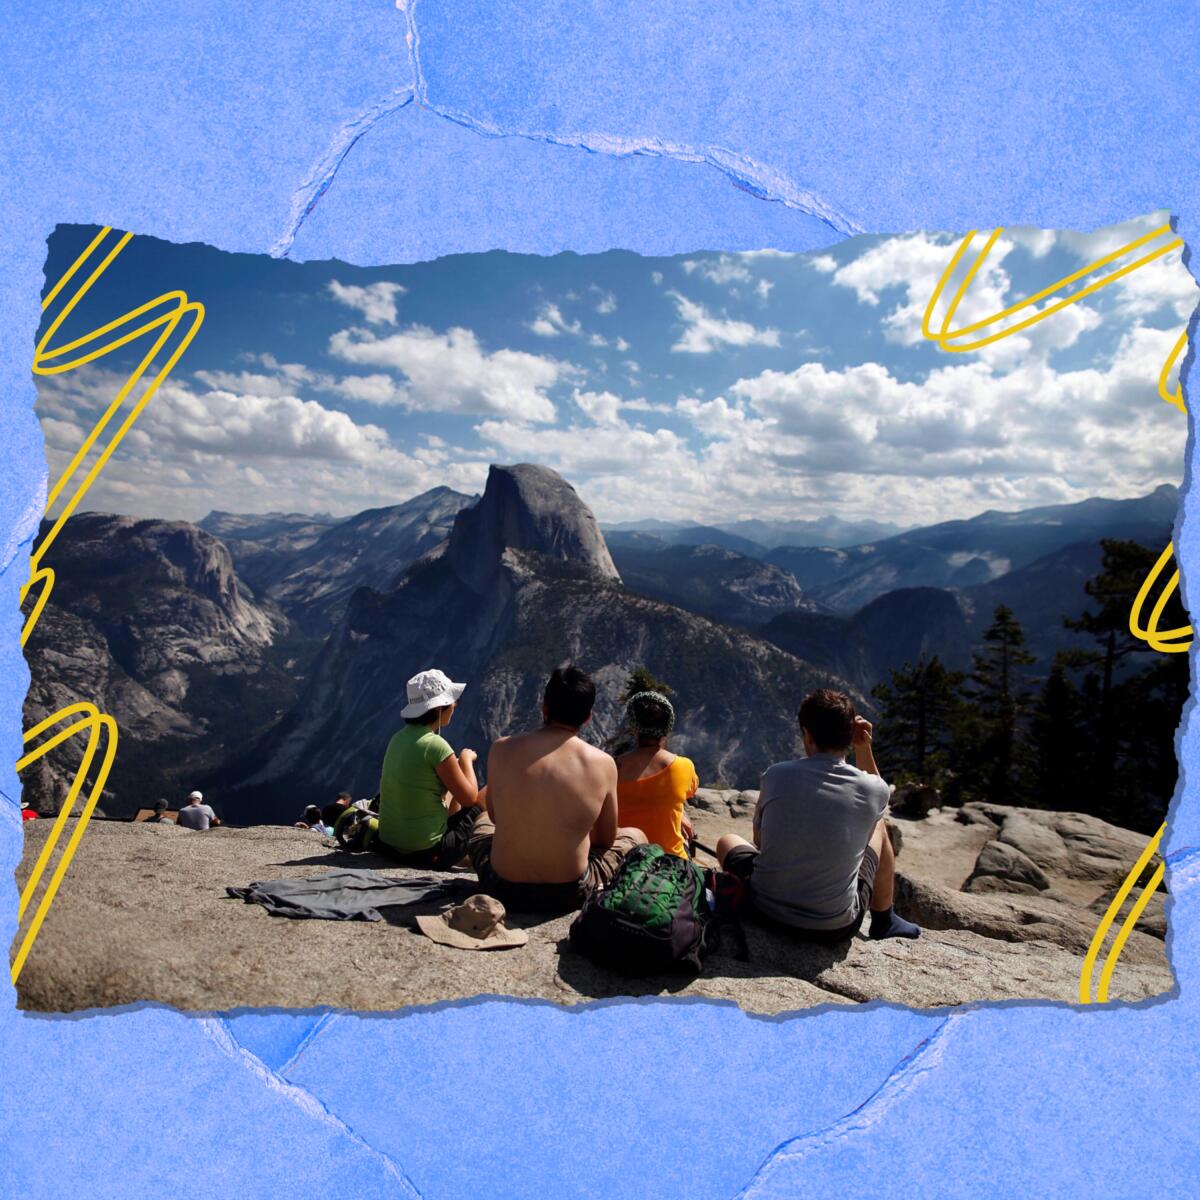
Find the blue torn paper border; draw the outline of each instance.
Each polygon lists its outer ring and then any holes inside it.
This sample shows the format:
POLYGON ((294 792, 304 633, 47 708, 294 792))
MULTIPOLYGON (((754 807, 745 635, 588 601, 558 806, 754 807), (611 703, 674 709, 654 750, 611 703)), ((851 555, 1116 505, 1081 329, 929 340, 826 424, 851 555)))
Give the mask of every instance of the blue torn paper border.
MULTIPOLYGON (((9 18, 0 83, 7 172, 0 198, 8 254, 0 282, 0 400, 5 458, 0 487, 0 763, 19 757, 25 676, 16 599, 46 485, 29 370, 47 236, 57 222, 96 223, 233 250, 379 264, 496 247, 538 253, 623 247, 657 255, 706 248, 814 249, 854 232, 1018 224, 1087 229, 1165 207, 1191 242, 1200 218, 1200 161, 1194 134, 1200 11, 1193 5, 856 4, 759 2, 563 5, 374 0, 172 6, 129 0, 121 5, 41 6, 9 18)), ((1200 892, 1200 807, 1186 769, 1167 842, 1176 993, 1161 1001, 1109 1011, 1030 1003, 922 1013, 877 1004, 768 1020, 708 1002, 605 1002, 577 1010, 494 999, 379 1016, 267 1013, 188 1018, 154 1005, 78 1018, 19 1014, 6 974, 0 986, 0 1183, 5 1194, 40 1196, 539 1197, 927 1196, 1187 1194, 1197 1173, 1196 906, 1200 892)), ((22 848, 14 769, 0 766, 0 872, 9 879, 22 848)), ((1179 540, 1185 573, 1200 557, 1191 496, 1179 540)), ((0 898, 4 942, 16 931, 16 890, 0 898)), ((1197 761, 1196 733, 1182 738, 1184 768, 1197 761)))

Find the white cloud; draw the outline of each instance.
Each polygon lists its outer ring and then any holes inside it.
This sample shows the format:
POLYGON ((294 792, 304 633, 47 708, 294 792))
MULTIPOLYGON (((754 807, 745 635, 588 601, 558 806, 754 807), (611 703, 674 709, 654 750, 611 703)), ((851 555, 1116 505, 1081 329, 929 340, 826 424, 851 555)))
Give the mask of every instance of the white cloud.
POLYGON ((622 353, 627 352, 630 348, 630 343, 626 341, 623 337, 618 336, 614 343, 615 348, 622 353))
POLYGON ((245 371, 235 372, 216 370, 197 370, 193 376, 211 388, 260 396, 282 396, 294 394, 299 385, 319 382, 319 377, 306 369, 294 370, 299 364, 285 364, 291 369, 286 373, 279 369, 280 365, 276 364, 272 374, 245 371))
POLYGON ((766 279, 759 279, 756 284, 754 289, 761 299, 766 300, 774 285, 773 282, 766 279))
POLYGON ((556 337, 562 333, 579 334, 583 331, 579 321, 568 322, 564 317, 558 305, 551 303, 544 303, 540 308, 535 320, 528 327, 536 334, 543 337, 556 337))
POLYGON ((617 307, 617 300, 615 295, 610 292, 605 292, 594 285, 592 289, 600 294, 596 304, 595 309, 598 314, 604 315, 608 315, 616 311, 617 307))
POLYGON ((808 262, 811 267, 821 273, 826 274, 831 274, 838 270, 838 263, 836 259, 829 255, 816 255, 809 258, 808 262))
POLYGON ((750 282, 753 277, 743 262, 731 255, 723 254, 714 259, 686 260, 680 265, 688 275, 695 273, 712 282, 722 285, 740 282, 745 283, 750 282))
POLYGON ((407 289, 398 283, 382 281, 363 286, 359 285, 347 285, 332 279, 328 285, 328 290, 337 301, 360 312, 368 323, 374 325, 395 325, 397 320, 396 298, 406 293, 407 289))
POLYGON ((573 399, 576 404, 591 420, 601 425, 614 425, 619 423, 619 412, 622 405, 621 399, 611 392, 590 392, 574 389, 573 399))
POLYGON ((1035 259, 1041 259, 1054 248, 1057 238, 1055 231, 1031 227, 1006 227, 1004 235, 1017 245, 1022 247, 1035 259))
MULTIPOLYGON (((609 344, 607 339, 599 333, 588 333, 579 320, 567 320, 557 304, 547 302, 542 304, 534 320, 529 324, 529 328, 536 334, 543 337, 556 337, 562 334, 574 335, 585 339, 588 345, 600 348, 605 347, 609 344)), ((598 307, 597 311, 609 312, 613 310, 598 307)))
MULTIPOLYGON (((198 391, 188 382, 173 378, 163 382, 88 494, 88 507, 166 518, 196 519, 212 508, 254 512, 270 510, 356 512, 379 503, 398 502, 439 483, 476 491, 486 474, 486 465, 453 446, 427 446, 409 454, 395 447, 380 426, 358 423, 344 413, 296 396, 240 394, 217 388, 198 391)), ((81 425, 90 425, 121 385, 121 376, 95 367, 39 382, 38 403, 51 471, 62 471, 82 440, 81 425)))
POLYGON ((399 404, 404 400, 403 391, 392 376, 377 373, 368 375, 343 377, 334 386, 333 390, 349 399, 377 405, 399 404))
POLYGON ((675 406, 667 403, 653 402, 643 397, 639 397, 629 400, 622 401, 621 407, 626 410, 642 412, 671 413, 675 412, 675 406))
POLYGON ((1175 318, 1182 323, 1189 319, 1200 300, 1200 288, 1182 261, 1182 251, 1175 250, 1129 273, 1110 285, 1119 297, 1119 304, 1124 313, 1132 317, 1148 316, 1163 306, 1169 306, 1175 318))
POLYGON ((656 270, 651 272, 651 280, 655 286, 661 286, 664 279, 662 272, 656 270))
POLYGON ((532 421, 553 421, 557 410, 546 392, 562 378, 576 374, 575 368, 554 359, 507 349, 485 352, 472 330, 456 327, 443 334, 419 325, 382 338, 363 330, 342 330, 330 338, 330 353, 355 365, 381 367, 401 373, 407 383, 397 389, 396 402, 412 409, 498 415, 532 421))
POLYGON ((670 464, 672 475, 689 456, 686 445, 678 435, 667 429, 648 431, 620 422, 611 425, 571 426, 554 429, 537 428, 511 421, 488 420, 475 427, 479 436, 497 452, 500 460, 523 459, 551 466, 570 479, 585 475, 623 475, 627 489, 630 477, 645 469, 646 463, 657 460, 670 464))
POLYGON ((678 341, 670 347, 674 351, 703 354, 709 353, 721 345, 743 346, 754 345, 779 346, 779 332, 774 329, 760 329, 745 321, 714 317, 701 305, 690 300, 676 290, 668 293, 675 301, 679 316, 685 327, 678 341))

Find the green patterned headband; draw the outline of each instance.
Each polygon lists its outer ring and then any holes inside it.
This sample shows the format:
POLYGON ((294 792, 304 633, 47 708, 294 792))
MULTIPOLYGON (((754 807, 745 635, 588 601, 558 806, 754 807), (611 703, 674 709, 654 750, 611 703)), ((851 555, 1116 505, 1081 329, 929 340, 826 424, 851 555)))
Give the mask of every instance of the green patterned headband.
POLYGON ((671 732, 675 719, 675 713, 672 705, 665 695, 655 691, 643 691, 631 696, 625 706, 625 718, 631 729, 638 735, 653 737, 665 737, 671 732), (642 706, 640 702, 652 701, 666 710, 664 723, 662 715, 656 712, 639 715, 638 709, 642 706))

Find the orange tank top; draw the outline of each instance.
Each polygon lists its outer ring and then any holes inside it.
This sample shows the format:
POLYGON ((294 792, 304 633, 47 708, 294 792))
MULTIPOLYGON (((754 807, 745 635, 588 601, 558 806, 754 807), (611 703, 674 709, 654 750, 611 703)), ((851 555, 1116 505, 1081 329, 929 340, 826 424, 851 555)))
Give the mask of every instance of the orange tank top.
POLYGON ((684 804, 696 791, 699 783, 694 764, 687 757, 677 756, 667 767, 642 779, 618 782, 618 817, 620 825, 641 828, 650 843, 662 846, 668 853, 686 858, 686 850, 681 827, 684 804))

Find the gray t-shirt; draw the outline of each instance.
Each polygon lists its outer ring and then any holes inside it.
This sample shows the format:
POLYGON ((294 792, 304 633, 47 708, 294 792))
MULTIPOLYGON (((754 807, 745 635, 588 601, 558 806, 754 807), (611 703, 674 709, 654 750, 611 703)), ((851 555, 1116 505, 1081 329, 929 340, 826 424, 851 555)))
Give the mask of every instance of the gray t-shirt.
POLYGON ((856 877, 871 833, 888 806, 891 790, 881 777, 861 771, 838 754, 821 752, 806 758, 776 764, 763 773, 754 822, 760 833, 760 853, 755 859, 751 885, 756 906, 767 916, 802 929, 837 929, 854 921, 858 917, 856 877))
POLYGON ((215 816, 214 810, 208 804, 188 804, 179 811, 177 824, 186 828, 194 830, 207 830, 215 816))

